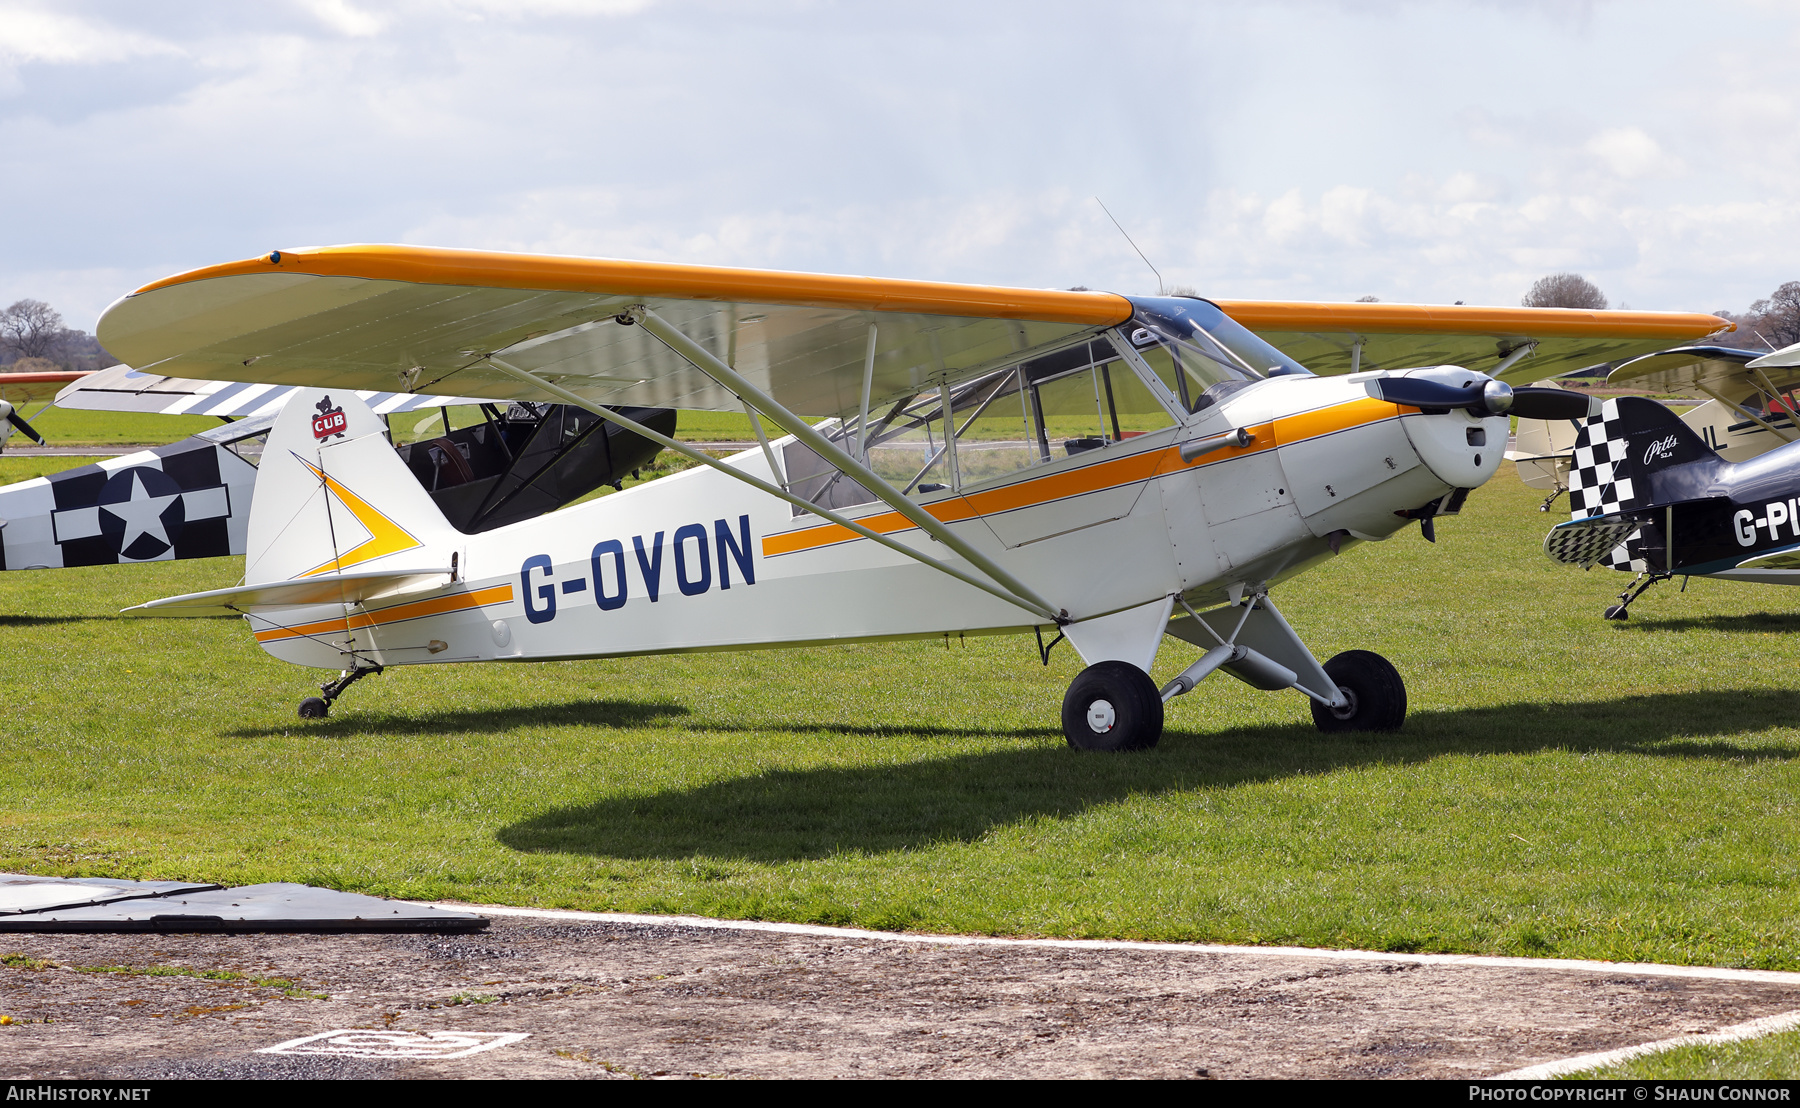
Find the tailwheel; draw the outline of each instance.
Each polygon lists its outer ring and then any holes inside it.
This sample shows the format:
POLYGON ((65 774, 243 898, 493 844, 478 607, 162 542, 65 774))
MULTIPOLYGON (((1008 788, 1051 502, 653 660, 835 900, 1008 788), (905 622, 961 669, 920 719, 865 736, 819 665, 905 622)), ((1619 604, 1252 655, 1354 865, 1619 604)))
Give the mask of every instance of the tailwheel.
POLYGON ((1141 670, 1125 661, 1102 661, 1083 670, 1069 687, 1062 706, 1063 727, 1069 746, 1084 750, 1115 751, 1146 749, 1157 745, 1164 723, 1163 701, 1154 682, 1141 670))
POLYGON ((1628 607, 1624 604, 1620 604, 1607 607, 1602 615, 1606 620, 1620 621, 1629 621, 1628 607))
POLYGON ((337 680, 325 683, 320 686, 323 697, 307 697, 301 701, 298 711, 299 718, 306 719, 327 718, 331 704, 351 685, 366 676, 383 672, 384 667, 377 665, 355 667, 341 672, 337 680))
POLYGON ((1323 670, 1346 698, 1345 706, 1335 709, 1313 700, 1312 711, 1316 726, 1324 732, 1392 731, 1401 728, 1406 712, 1406 693, 1404 683, 1397 669, 1383 657, 1370 651, 1354 650, 1341 653, 1324 663, 1323 670))

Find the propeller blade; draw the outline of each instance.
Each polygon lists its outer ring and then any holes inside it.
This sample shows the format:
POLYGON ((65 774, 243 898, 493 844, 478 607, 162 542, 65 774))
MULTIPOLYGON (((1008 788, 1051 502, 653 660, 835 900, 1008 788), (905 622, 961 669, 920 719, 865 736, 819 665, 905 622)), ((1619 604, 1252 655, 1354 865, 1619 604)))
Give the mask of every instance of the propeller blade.
POLYGON ((1523 387, 1514 390, 1511 413, 1523 419, 1548 420, 1582 420, 1588 418, 1591 404, 1590 397, 1564 389, 1523 387))
POLYGON ((46 441, 25 420, 14 412, 8 412, 6 416, 7 421, 20 431, 42 446, 46 441))
POLYGON ((1424 408, 1456 409, 1482 404, 1483 393, 1479 384, 1460 388, 1424 378, 1385 377, 1372 379, 1369 383, 1371 390, 1379 394, 1380 398, 1391 403, 1424 408))
POLYGON ((1484 378, 1463 388, 1424 378, 1388 377, 1371 379, 1368 383, 1369 391, 1383 400, 1393 403, 1426 409, 1466 409, 1479 416, 1506 414, 1510 409, 1514 392, 1506 383, 1484 378))

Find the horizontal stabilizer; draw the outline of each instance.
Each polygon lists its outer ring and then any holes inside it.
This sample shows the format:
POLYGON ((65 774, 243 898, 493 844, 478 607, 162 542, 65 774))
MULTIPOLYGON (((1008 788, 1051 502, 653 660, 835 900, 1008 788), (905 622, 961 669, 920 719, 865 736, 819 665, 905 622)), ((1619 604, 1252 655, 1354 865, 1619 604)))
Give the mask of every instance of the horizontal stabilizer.
POLYGON ((201 592, 161 599, 126 609, 122 614, 143 616, 200 617, 284 609, 331 603, 358 604, 373 600, 437 591, 454 583, 454 570, 447 568, 328 575, 201 592))
POLYGON ((1639 522, 1620 515, 1614 515, 1573 520, 1557 525, 1546 535, 1543 549, 1552 560, 1585 568, 1600 561, 1640 526, 1639 522))

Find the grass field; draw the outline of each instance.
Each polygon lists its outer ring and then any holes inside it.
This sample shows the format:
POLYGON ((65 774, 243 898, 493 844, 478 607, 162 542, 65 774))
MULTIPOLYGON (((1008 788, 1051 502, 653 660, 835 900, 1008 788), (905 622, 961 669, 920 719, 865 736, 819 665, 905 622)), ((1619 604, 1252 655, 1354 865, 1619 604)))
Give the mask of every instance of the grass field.
MULTIPOLYGON (((104 446, 170 443, 220 425, 219 418, 203 416, 175 416, 78 410, 53 407, 34 415, 29 407, 26 413, 32 425, 49 443, 60 446, 104 446)), ((22 436, 15 442, 26 444, 22 436)))
MULTIPOLYGON (((1030 638, 847 646, 786 652, 391 670, 352 689, 328 721, 301 723, 293 708, 322 676, 266 658, 235 620, 120 620, 116 610, 150 598, 235 583, 238 559, 0 575, 10 716, 0 788, 0 870, 237 882, 292 880, 394 896, 807 921, 932 931, 1145 938, 1603 958, 1800 970, 1797 592, 1708 581, 1652 591, 1625 626, 1598 618, 1625 576, 1557 567, 1537 545, 1551 522, 1508 467, 1427 545, 1415 531, 1352 552, 1279 591, 1284 611, 1321 658, 1352 647, 1381 651, 1406 675, 1412 714, 1398 735, 1323 737, 1299 695, 1261 693, 1219 676, 1172 705, 1161 747, 1135 756, 1072 753, 1057 729, 1059 699, 1080 663, 1065 645, 1042 667, 1030 638)), ((1155 674, 1165 680, 1194 656, 1170 639, 1155 674)), ((0 477, 12 481, 58 459, 6 459, 0 477)))
POLYGON ((1633 1059, 1619 1065, 1570 1075, 1573 1079, 1594 1080, 1790 1080, 1800 1073, 1800 1031, 1791 1031, 1761 1038, 1731 1043, 1686 1045, 1633 1059))

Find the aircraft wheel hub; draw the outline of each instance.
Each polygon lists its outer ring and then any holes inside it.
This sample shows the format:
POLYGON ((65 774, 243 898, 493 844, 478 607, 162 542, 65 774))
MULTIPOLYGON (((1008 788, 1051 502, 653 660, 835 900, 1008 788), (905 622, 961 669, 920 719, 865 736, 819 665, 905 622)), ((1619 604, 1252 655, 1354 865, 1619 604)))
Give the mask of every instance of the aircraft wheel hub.
POLYGON ((1102 734, 1111 730, 1117 721, 1117 715, 1111 701, 1099 699, 1092 702, 1088 708, 1086 717, 1090 728, 1097 734, 1102 734))
POLYGON ((1328 709, 1336 719, 1348 721, 1356 717, 1358 709, 1358 697, 1354 689, 1339 685, 1339 692, 1345 696, 1345 704, 1340 707, 1328 709))

